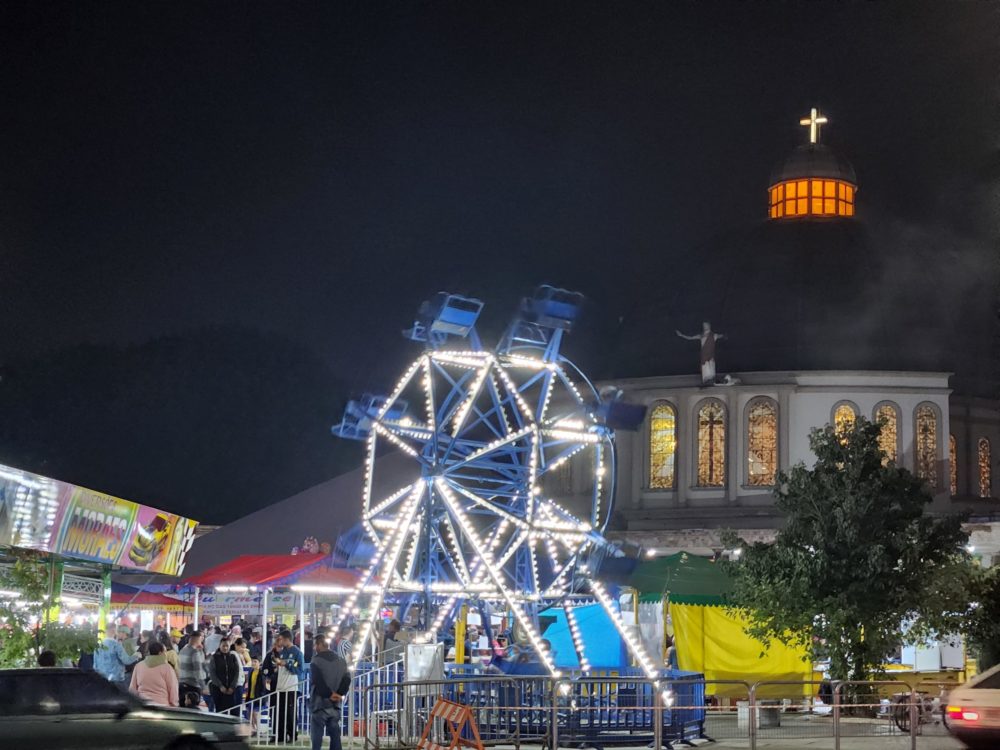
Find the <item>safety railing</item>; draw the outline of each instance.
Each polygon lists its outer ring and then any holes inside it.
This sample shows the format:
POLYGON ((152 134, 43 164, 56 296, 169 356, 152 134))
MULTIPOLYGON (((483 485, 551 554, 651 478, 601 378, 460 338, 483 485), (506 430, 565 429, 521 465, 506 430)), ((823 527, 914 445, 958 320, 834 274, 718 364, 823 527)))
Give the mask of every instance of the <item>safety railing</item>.
POLYGON ((909 683, 884 681, 856 682, 707 680, 689 677, 652 679, 624 676, 554 678, 482 674, 461 676, 450 680, 373 683, 362 692, 363 743, 366 750, 401 750, 415 747, 429 721, 429 743, 447 745, 443 724, 431 718, 432 705, 440 697, 469 707, 484 745, 543 745, 552 750, 561 747, 668 746, 700 740, 736 740, 744 747, 801 747, 803 739, 828 738, 838 750, 844 738, 873 738, 879 748, 916 748, 918 735, 946 733, 940 699, 914 691, 909 683))
MULTIPOLYGON (((312 728, 311 693, 311 680, 308 672, 294 691, 275 691, 221 712, 241 719, 250 725, 251 734, 249 740, 251 745, 270 745, 278 747, 309 747, 312 728)), ((360 744, 366 733, 363 719, 365 701, 363 697, 369 694, 368 688, 377 683, 402 682, 404 662, 400 661, 360 671, 353 677, 351 687, 342 704, 339 726, 343 745, 360 744)))

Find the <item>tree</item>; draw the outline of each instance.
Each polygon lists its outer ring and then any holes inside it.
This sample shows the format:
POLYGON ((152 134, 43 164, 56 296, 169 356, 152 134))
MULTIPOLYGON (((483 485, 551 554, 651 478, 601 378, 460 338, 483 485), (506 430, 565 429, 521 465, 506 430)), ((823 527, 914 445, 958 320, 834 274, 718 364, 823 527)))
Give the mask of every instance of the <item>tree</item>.
POLYGON ((1000 662, 1000 566, 995 566, 988 569, 978 569, 971 583, 970 589, 972 602, 964 629, 969 645, 976 656, 979 670, 984 670, 1000 662))
POLYGON ((0 668, 35 667, 38 654, 43 650, 52 650, 58 659, 78 659, 82 650, 93 651, 97 644, 96 630, 44 621, 49 593, 49 574, 47 565, 39 554, 28 551, 16 551, 11 554, 13 563, 0 569, 0 668))
POLYGON ((933 499, 925 483, 906 470, 886 460, 877 443, 881 426, 860 417, 852 427, 836 430, 831 426, 811 432, 810 446, 817 459, 812 469, 800 464, 778 477, 775 493, 777 508, 785 514, 786 524, 773 543, 741 544, 744 553, 729 567, 734 579, 733 603, 751 618, 749 633, 768 646, 772 640, 804 645, 812 659, 828 657, 833 679, 865 680, 878 673, 886 656, 900 644, 936 633, 956 632, 967 610, 966 586, 949 587, 943 584, 949 575, 962 574, 969 569, 964 546, 967 538, 957 517, 936 518, 925 512, 933 499))

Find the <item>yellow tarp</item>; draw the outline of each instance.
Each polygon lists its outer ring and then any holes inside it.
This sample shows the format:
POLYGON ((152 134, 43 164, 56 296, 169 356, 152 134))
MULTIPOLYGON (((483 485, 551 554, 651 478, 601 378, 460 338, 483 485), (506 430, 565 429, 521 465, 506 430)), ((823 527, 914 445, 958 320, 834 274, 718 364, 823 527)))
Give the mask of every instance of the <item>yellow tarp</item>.
MULTIPOLYGON (((765 653, 762 644, 745 633, 746 620, 735 611, 724 607, 677 604, 671 603, 670 609, 679 666, 683 670, 703 673, 706 680, 737 680, 753 684, 758 681, 810 681, 813 676, 811 663, 804 658, 806 653, 803 648, 791 648, 774 641, 765 653)), ((815 694, 815 687, 770 686, 757 690, 760 697, 799 698, 815 694)), ((742 699, 746 698, 746 689, 740 686, 706 685, 707 694, 742 699)))

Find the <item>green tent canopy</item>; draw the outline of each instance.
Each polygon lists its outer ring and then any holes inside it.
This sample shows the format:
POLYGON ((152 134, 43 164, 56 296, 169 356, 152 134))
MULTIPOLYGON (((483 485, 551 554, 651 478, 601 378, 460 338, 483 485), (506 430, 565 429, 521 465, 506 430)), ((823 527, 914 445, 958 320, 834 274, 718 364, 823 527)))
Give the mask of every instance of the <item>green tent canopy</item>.
POLYGON ((659 601, 666 595, 673 604, 724 605, 731 590, 731 582, 719 563, 684 552, 680 552, 673 555, 646 560, 638 564, 626 584, 639 592, 641 602, 659 601))

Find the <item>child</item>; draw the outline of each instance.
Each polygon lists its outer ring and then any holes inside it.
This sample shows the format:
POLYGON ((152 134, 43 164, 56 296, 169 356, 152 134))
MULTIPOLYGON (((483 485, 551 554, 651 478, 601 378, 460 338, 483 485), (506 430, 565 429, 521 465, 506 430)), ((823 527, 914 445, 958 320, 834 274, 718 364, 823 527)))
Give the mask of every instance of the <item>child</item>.
POLYGON ((263 697, 266 693, 260 659, 254 657, 251 661, 251 668, 246 681, 246 687, 244 699, 247 706, 247 711, 252 731, 257 732, 260 713, 261 703, 255 700, 263 697))
POLYGON ((208 711, 208 706, 203 700, 202 695, 196 690, 189 690, 184 692, 182 707, 185 708, 204 711, 208 711))

